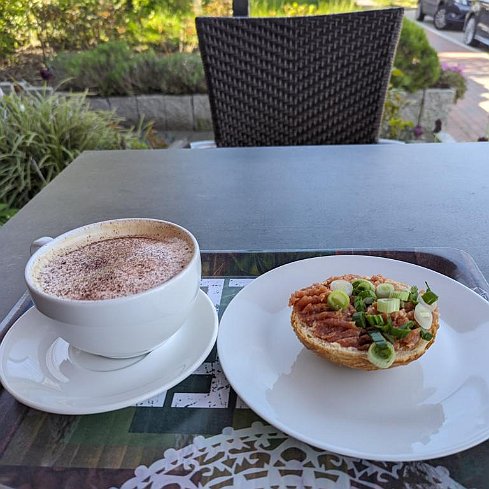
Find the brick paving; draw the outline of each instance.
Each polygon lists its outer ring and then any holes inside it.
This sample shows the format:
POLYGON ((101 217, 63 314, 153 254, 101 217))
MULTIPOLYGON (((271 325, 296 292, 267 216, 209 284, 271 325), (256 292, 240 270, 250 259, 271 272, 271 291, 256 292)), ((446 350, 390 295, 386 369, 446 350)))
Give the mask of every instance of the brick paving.
POLYGON ((463 99, 459 100, 451 110, 447 125, 444 129, 456 140, 460 142, 467 141, 475 141, 482 136, 489 137, 489 52, 476 51, 441 37, 431 32, 426 31, 430 44, 437 50, 440 61, 455 65, 463 66, 463 72, 467 79, 467 91, 463 99))

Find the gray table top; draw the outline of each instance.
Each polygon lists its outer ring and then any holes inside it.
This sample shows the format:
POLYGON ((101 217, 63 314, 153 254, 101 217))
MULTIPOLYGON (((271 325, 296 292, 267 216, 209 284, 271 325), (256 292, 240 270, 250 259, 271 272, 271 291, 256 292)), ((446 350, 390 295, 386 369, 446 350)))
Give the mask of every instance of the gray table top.
POLYGON ((152 217, 176 222, 192 230, 203 250, 327 249, 344 248, 397 248, 435 246, 460 248, 472 254, 487 279, 489 271, 489 143, 461 143, 457 144, 435 144, 308 147, 184 150, 87 152, 77 159, 0 230, 0 280, 3 286, 0 301, 0 316, 4 317, 24 291, 23 269, 29 255, 30 242, 41 236, 56 236, 70 229, 101 220, 125 217, 152 217))

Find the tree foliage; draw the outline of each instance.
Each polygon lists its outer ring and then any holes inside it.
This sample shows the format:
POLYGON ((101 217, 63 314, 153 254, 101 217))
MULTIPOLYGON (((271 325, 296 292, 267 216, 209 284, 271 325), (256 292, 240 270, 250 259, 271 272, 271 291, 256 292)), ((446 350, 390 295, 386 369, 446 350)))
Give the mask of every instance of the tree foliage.
POLYGON ((437 53, 431 46, 422 27, 418 26, 414 22, 404 19, 399 42, 394 62, 395 68, 400 71, 398 76, 392 77, 391 82, 395 88, 399 88, 411 92, 433 86, 438 80, 441 71, 440 64, 437 53))

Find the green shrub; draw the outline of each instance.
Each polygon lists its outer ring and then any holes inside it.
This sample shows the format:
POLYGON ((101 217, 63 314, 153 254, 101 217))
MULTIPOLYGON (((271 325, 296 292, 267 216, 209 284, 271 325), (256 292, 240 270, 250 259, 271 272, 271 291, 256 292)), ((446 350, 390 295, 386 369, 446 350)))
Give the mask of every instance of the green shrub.
POLYGON ((12 55, 18 47, 26 41, 26 15, 25 5, 22 0, 0 0, 0 60, 4 60, 12 55))
POLYGON ((199 53, 175 53, 167 55, 160 55, 151 50, 144 53, 140 53, 134 56, 129 72, 130 92, 140 94, 160 93, 176 95, 200 93, 206 93, 206 85, 202 62, 199 53))
POLYGON ((207 89, 203 67, 200 55, 199 53, 188 54, 180 53, 176 53, 162 58, 163 76, 161 83, 161 92, 171 94, 206 93, 207 89))
POLYGON ((401 112, 406 103, 405 96, 396 89, 389 88, 386 95, 383 116, 380 133, 380 137, 388 139, 407 141, 413 139, 413 131, 414 123, 403 118, 401 112))
POLYGON ((55 50, 70 49, 85 49, 109 40, 116 40, 124 37, 127 28, 128 18, 138 12, 134 5, 138 3, 127 0, 35 0, 31 11, 38 39, 44 44, 55 50))
POLYGON ((195 24, 195 17, 203 15, 220 17, 221 16, 232 16, 232 0, 149 0, 139 15, 133 15, 128 23, 125 39, 132 45, 142 45, 166 54, 176 52, 194 52, 198 46, 195 24))
POLYGON ((63 97, 56 95, 45 96, 31 94, 13 95, 0 98, 0 202, 9 207, 20 208, 57 175, 82 152, 86 150, 101 150, 146 147, 138 137, 142 134, 129 130, 122 130, 119 125, 120 120, 111 112, 97 112, 89 110, 84 96, 63 97))
POLYGON ((0 0, 0 59, 12 53, 19 47, 28 48, 41 47, 45 56, 54 51, 90 49, 99 44, 111 41, 124 40, 133 46, 142 45, 167 52, 190 52, 196 48, 195 15, 231 15, 231 0, 0 0))
POLYGON ((52 63, 56 78, 56 83, 63 83, 63 89, 82 91, 88 89, 100 95, 106 96, 117 95, 125 95, 137 93, 161 93, 174 94, 205 93, 206 89, 204 73, 199 53, 176 53, 168 55, 159 55, 151 50, 141 53, 137 53, 131 50, 127 44, 120 42, 113 42, 101 45, 92 50, 78 53, 64 53, 57 56, 52 63))
MULTIPOLYGON (((172 12, 170 9, 161 7, 151 12, 148 16, 130 22, 128 26, 128 33, 127 40, 137 44, 155 48, 162 52, 169 53, 187 49, 185 35, 185 24, 190 15, 179 12, 172 12)), ((193 39, 191 42, 193 49, 197 44, 195 31, 193 29, 192 33, 193 39)))
POLYGON ((41 48, 45 57, 54 50, 66 50, 85 49, 110 40, 115 40, 127 37, 128 26, 131 18, 139 18, 148 1, 142 0, 135 2, 131 0, 0 0, 0 61, 6 61, 19 48, 28 49, 41 48))
POLYGON ((464 97, 465 93, 467 89, 467 83, 465 78, 462 73, 462 69, 456 65, 448 65, 443 63, 441 67, 442 68, 440 76, 436 84, 436 88, 453 88, 456 90, 455 97, 455 102, 464 97))
POLYGON ((436 51, 430 45, 423 28, 408 20, 404 19, 394 63, 395 68, 400 71, 400 76, 392 77, 391 82, 394 87, 403 89, 410 92, 434 86, 440 75, 440 65, 436 51))
POLYGON ((130 73, 133 62, 134 54, 125 42, 114 42, 102 44, 93 49, 76 53, 66 52, 60 54, 53 60, 52 65, 56 78, 56 83, 62 83, 66 80, 65 88, 81 91, 88 90, 104 95, 117 95, 122 94, 126 95, 132 93, 132 85, 130 79, 130 73))
POLYGON ((15 215, 18 210, 13 208, 9 207, 5 204, 0 203, 0 226, 6 223, 9 219, 15 215))

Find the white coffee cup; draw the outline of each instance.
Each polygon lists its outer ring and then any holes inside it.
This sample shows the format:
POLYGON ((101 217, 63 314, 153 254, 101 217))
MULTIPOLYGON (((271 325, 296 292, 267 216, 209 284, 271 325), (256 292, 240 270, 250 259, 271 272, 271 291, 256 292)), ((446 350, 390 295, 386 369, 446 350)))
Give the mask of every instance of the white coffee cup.
POLYGON ((190 314, 199 290, 201 275, 201 263, 199 246, 194 236, 186 229, 173 223, 152 219, 134 219, 111 220, 88 225, 68 232, 48 242, 43 237, 42 246, 32 255, 25 268, 25 280, 35 306, 40 312, 51 319, 60 337, 78 349, 94 354, 115 358, 126 358, 141 355, 156 348, 177 332, 190 314), (88 244, 102 240, 132 236, 155 238, 176 232, 189 242, 192 249, 191 259, 183 269, 164 283, 136 294, 101 300, 79 300, 55 296, 43 290, 38 279, 40 270, 55 257, 88 244))

